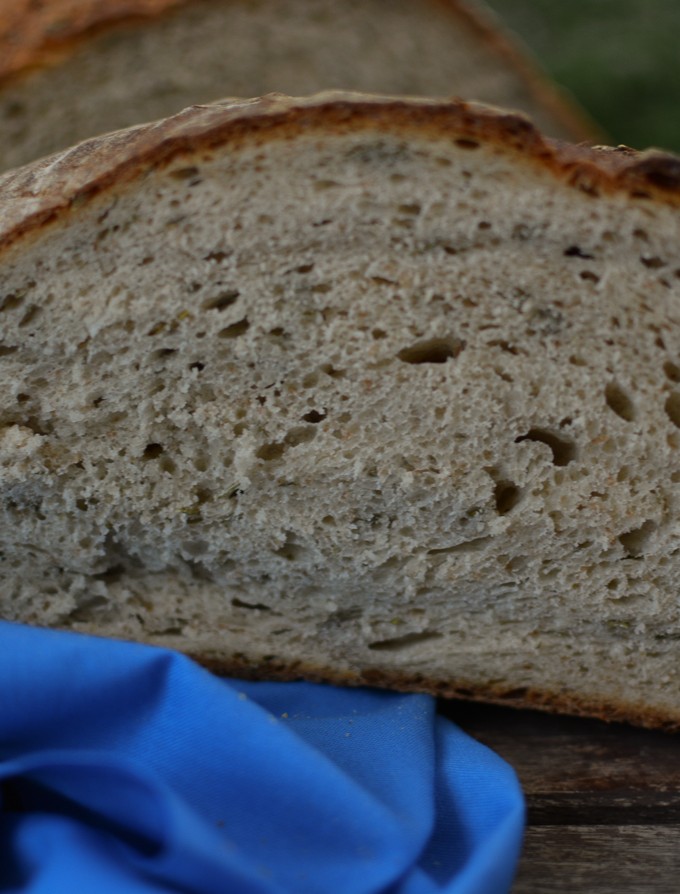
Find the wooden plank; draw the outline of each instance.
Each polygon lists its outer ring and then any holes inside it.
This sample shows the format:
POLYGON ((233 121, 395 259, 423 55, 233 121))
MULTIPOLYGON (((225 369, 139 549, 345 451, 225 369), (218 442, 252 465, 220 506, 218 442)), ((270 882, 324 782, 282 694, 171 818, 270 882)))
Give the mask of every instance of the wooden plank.
POLYGON ((512 894, 630 894, 677 894, 680 889, 680 826, 580 826, 541 826, 528 829, 522 858, 512 894))
POLYGON ((591 720, 457 702, 441 702, 440 710, 475 738, 492 748, 516 769, 527 799, 528 821, 525 844, 513 894, 563 894, 676 894, 680 889, 680 736, 591 720))
MULTIPOLYGON (((445 702, 442 707, 443 712, 466 731, 505 758, 517 770, 530 807, 534 808, 537 823, 559 823, 562 816, 577 809, 581 797, 585 822, 593 823, 588 814, 610 805, 614 815, 609 819, 603 815, 597 822, 624 822, 620 815, 631 810, 647 810, 659 822, 676 823, 680 807, 680 736, 649 730, 637 729, 618 723, 607 724, 599 721, 482 705, 445 702)), ((572 825, 576 820, 571 818, 564 821, 572 825)))

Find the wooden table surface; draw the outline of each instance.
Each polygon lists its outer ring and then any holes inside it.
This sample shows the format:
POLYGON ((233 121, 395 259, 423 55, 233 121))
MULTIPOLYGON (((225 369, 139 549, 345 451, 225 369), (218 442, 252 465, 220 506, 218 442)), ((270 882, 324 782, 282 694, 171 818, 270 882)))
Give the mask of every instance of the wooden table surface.
POLYGON ((492 748, 516 769, 527 799, 528 822, 523 853, 513 894, 671 894, 680 893, 680 735, 636 729, 625 725, 457 702, 442 702, 442 711, 472 736, 492 748))

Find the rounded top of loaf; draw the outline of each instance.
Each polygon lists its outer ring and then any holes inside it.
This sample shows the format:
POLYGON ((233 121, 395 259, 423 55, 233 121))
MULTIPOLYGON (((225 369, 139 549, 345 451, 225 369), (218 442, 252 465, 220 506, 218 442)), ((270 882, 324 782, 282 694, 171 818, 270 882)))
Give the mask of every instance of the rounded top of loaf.
POLYGON ((546 137, 522 114, 462 101, 375 96, 331 91, 302 99, 275 94, 248 100, 225 100, 209 105, 193 106, 169 118, 97 137, 61 152, 0 176, 0 250, 55 223, 102 192, 116 189, 155 169, 179 160, 186 165, 203 160, 213 152, 245 142, 263 142, 318 132, 328 136, 361 129, 398 134, 405 139, 446 140, 470 152, 484 145, 498 152, 513 152, 525 162, 517 171, 522 178, 539 169, 549 172, 556 180, 595 199, 614 192, 628 202, 659 202, 680 205, 680 157, 654 149, 638 152, 628 147, 592 147, 564 143, 546 137))
MULTIPOLYGON (((36 3, 31 0, 0 0, 0 84, 21 79, 32 71, 56 65, 73 55, 80 46, 121 26, 149 24, 162 19, 182 8, 191 6, 190 0, 51 0, 47 3, 36 3)), ((572 139, 594 140, 601 132, 599 128, 568 94, 552 83, 527 49, 480 0, 412 0, 423 7, 423 18, 428 15, 426 7, 442 10, 462 33, 462 38, 485 47, 523 86, 533 100, 556 124, 556 133, 572 139)), ((235 5, 238 0, 205 0, 211 4, 235 5)), ((485 96, 469 96, 465 98, 485 100, 485 96)))

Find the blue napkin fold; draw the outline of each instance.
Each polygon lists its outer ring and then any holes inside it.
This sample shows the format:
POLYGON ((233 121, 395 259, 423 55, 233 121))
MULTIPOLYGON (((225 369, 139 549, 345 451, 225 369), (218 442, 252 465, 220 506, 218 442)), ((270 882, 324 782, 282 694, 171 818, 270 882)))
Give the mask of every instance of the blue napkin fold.
POLYGON ((163 649, 0 623, 0 891, 36 894, 150 894, 156 892, 212 894, 502 894, 510 888, 521 844, 525 808, 516 776, 507 764, 436 713, 434 700, 427 696, 297 683, 259 683, 219 679, 185 657, 163 649))

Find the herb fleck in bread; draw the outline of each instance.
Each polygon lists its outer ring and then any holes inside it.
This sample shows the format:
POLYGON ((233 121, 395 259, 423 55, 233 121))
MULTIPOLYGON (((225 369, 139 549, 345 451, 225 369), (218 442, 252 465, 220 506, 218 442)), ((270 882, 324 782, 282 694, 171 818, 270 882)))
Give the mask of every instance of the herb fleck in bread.
POLYGON ((486 13, 458 0, 183 0, 56 0, 37 6, 30 0, 0 0, 0 169, 12 168, 97 134, 174 114, 186 106, 232 96, 252 96, 275 90, 300 95, 333 88, 404 94, 460 96, 524 110, 551 135, 576 140, 592 138, 595 129, 549 82, 486 13))
POLYGON ((149 641, 179 648, 230 672, 375 683, 526 703, 660 725, 679 724, 678 642, 680 638, 680 160, 660 153, 583 149, 552 144, 521 117, 471 105, 326 94, 303 101, 278 97, 191 109, 166 121, 101 138, 0 178, 1 369, 0 416, 0 614, 3 618, 149 641))

